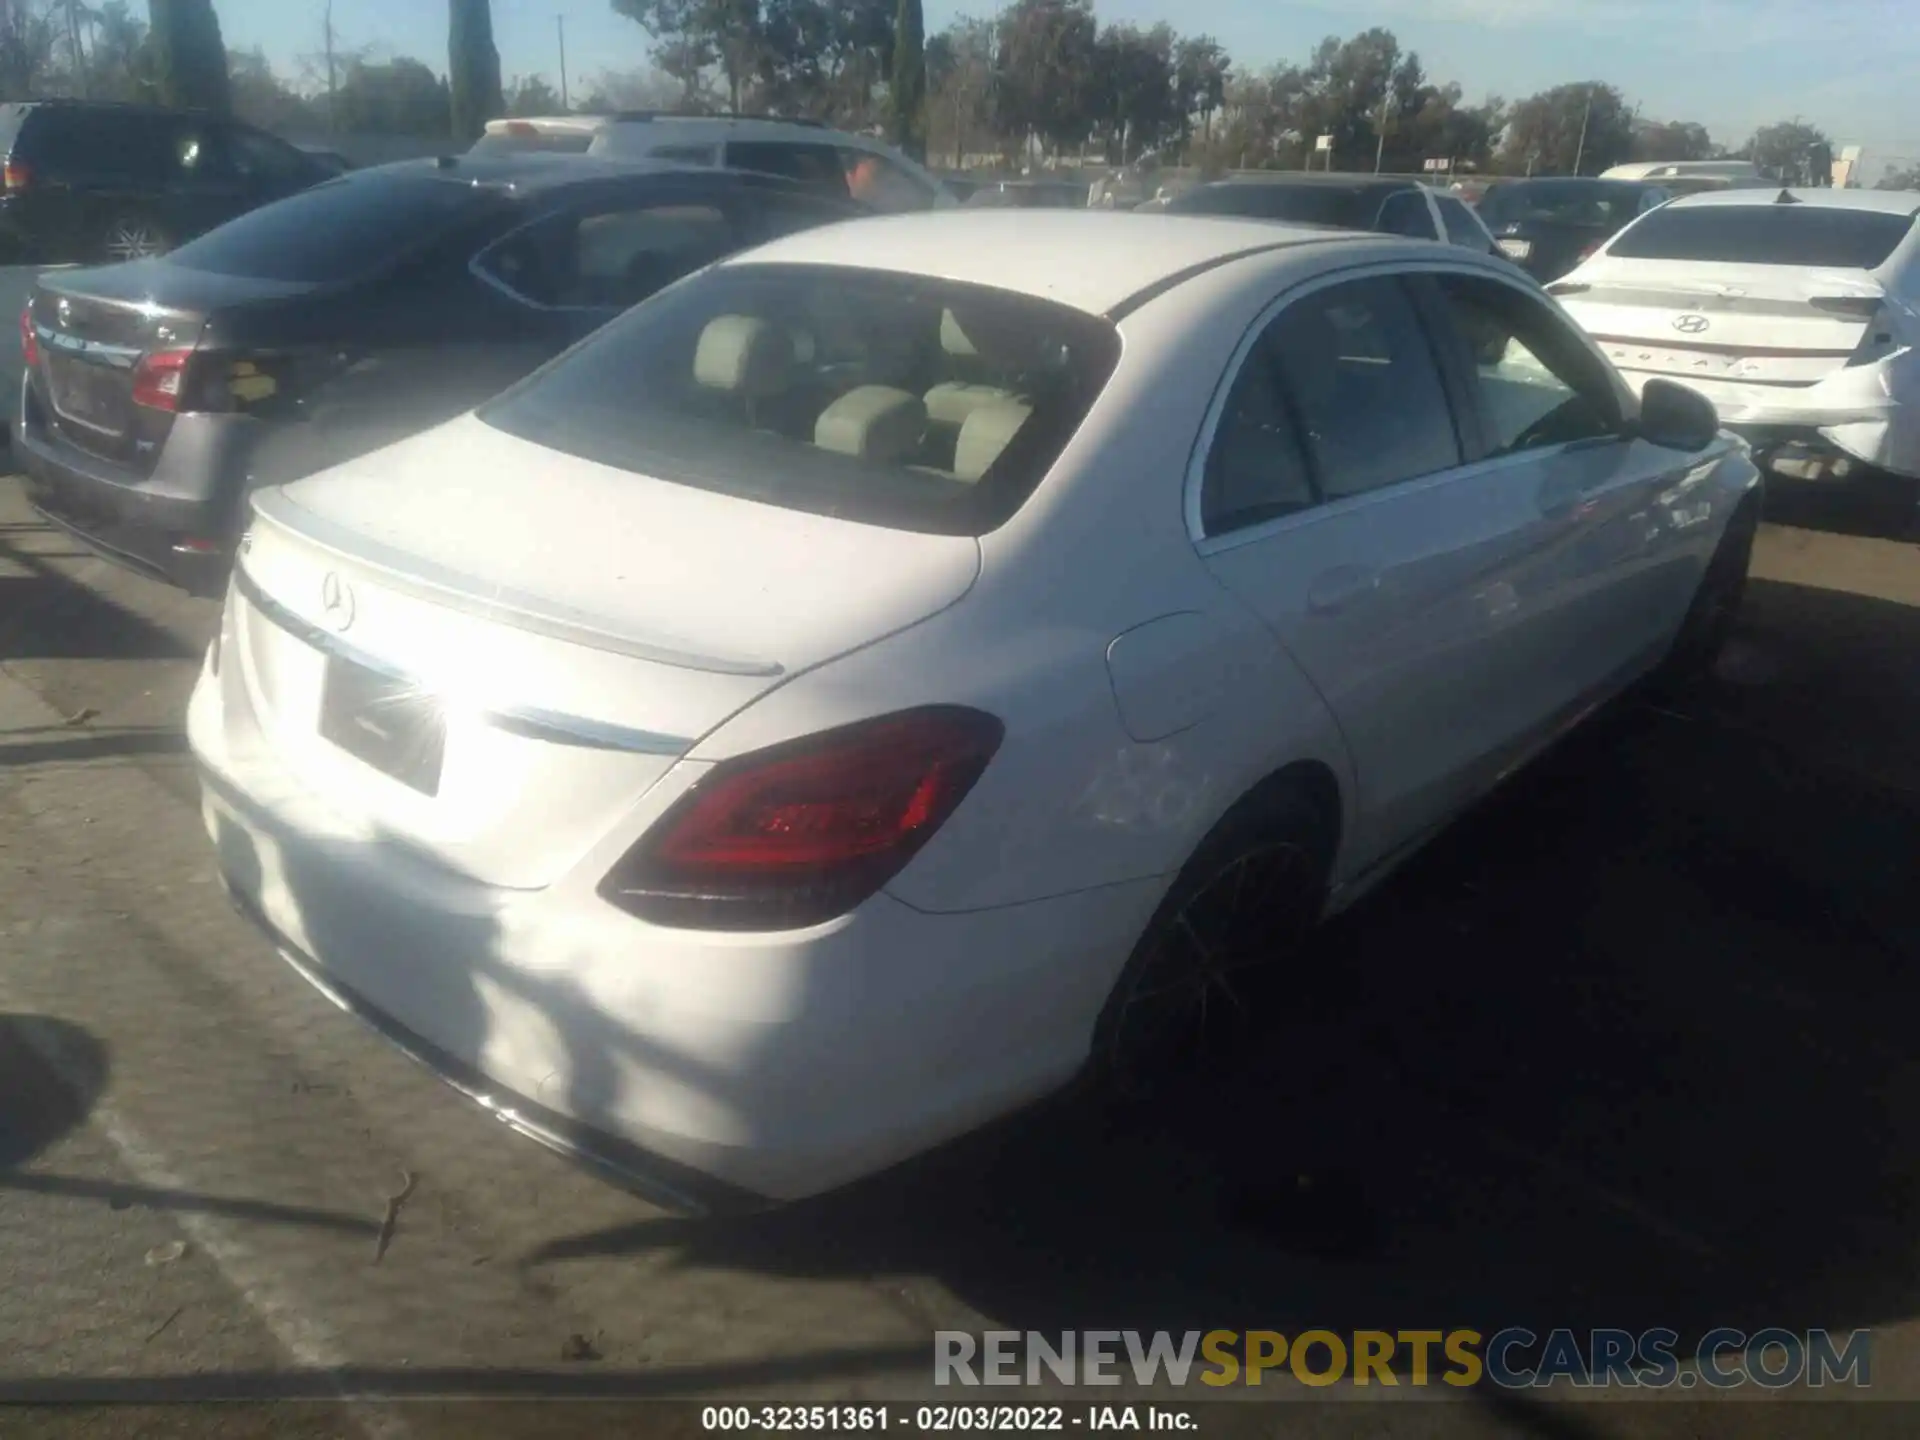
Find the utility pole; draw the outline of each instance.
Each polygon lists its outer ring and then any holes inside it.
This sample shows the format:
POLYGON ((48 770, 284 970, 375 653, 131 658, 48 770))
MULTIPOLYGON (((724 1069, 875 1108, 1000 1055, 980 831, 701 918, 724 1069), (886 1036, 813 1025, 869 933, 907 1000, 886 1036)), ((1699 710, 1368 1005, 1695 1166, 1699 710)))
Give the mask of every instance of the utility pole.
POLYGON ((570 113, 564 27, 565 15, 556 15, 556 26, 558 38, 559 56, 560 94, 563 113, 570 113))
POLYGON ((1377 141, 1375 172, 1377 176, 1381 171, 1383 160, 1389 109, 1392 97, 1391 80, 1389 80, 1386 94, 1383 98, 1377 141))
POLYGON ((1588 91, 1578 143, 1574 173, 1577 177, 1581 172, 1584 156, 1584 149, 1591 117, 1594 90, 1590 84, 1588 91))
POLYGON ((338 133, 336 100, 336 57, 335 34, 332 22, 332 0, 327 0, 324 10, 323 24, 324 30, 324 48, 327 88, 328 129, 331 136, 338 133))

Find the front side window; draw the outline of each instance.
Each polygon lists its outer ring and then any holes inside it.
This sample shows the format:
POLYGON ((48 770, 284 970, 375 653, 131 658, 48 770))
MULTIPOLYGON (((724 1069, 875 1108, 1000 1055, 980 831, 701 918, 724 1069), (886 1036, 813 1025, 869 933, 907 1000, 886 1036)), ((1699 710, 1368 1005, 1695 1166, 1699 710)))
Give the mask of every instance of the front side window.
POLYGON ((1567 443, 1621 436, 1622 422, 1611 386, 1589 352, 1549 309, 1511 287, 1480 277, 1445 275, 1435 277, 1450 321, 1472 356, 1474 383, 1487 436, 1487 459, 1567 443))
POLYGON ((1402 192, 1389 197, 1381 208, 1376 228, 1385 233, 1409 237, 1435 240, 1439 238, 1431 213, 1424 196, 1414 192, 1402 192))
POLYGON ((317 177, 319 167, 308 157, 291 146, 260 133, 236 128, 224 133, 227 157, 234 171, 245 181, 262 188, 283 189, 307 182, 317 177))
POLYGON ((1273 348, 1283 384, 1306 437, 1308 452, 1322 495, 1333 501, 1458 466, 1463 458, 1437 364, 1412 301, 1398 280, 1372 277, 1328 287, 1291 304, 1274 323, 1273 348))
POLYGON ((658 203, 647 205, 633 204, 551 216, 503 240, 480 259, 481 268, 509 290, 538 305, 560 308, 625 309, 736 248, 733 226, 723 211, 710 204, 658 203))
POLYGON ((853 198, 879 211, 892 213, 932 209, 935 197, 933 191, 903 167, 884 155, 858 148, 842 147, 840 153, 846 185, 853 198))
POLYGON ((1107 382, 1120 349, 1116 330, 1104 320, 1030 297, 952 282, 852 268, 738 263, 715 267, 618 319, 478 412, 483 422, 537 444, 631 472, 637 484, 670 483, 860 522, 931 533, 982 534, 1004 522, 1038 485, 1107 382))

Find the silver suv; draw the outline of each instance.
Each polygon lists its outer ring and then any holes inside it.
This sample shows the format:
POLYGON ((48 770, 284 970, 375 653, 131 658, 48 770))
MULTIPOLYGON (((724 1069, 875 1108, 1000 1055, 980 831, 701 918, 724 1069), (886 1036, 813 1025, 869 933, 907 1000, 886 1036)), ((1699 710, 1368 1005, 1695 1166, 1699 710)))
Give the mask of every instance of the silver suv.
POLYGON ((595 129, 587 153, 619 158, 640 158, 760 172, 796 180, 890 213, 952 207, 959 202, 935 175, 886 143, 868 136, 834 130, 814 121, 721 115, 691 115, 638 111, 610 116, 595 129))

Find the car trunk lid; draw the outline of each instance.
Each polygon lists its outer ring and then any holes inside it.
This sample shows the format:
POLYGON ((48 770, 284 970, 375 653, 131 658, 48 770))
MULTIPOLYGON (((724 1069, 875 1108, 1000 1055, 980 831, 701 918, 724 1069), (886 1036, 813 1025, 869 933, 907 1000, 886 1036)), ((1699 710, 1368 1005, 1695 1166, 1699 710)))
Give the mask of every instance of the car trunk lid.
POLYGON ((49 271, 38 277, 28 303, 27 324, 31 325, 39 354, 33 378, 47 401, 51 422, 63 438, 88 452, 143 474, 151 471, 172 425, 175 412, 136 401, 136 385, 143 367, 167 352, 180 355, 180 409, 191 408, 200 380, 188 361, 215 310, 242 304, 284 300, 311 287, 210 275, 152 260, 96 269, 49 271))
POLYGON ((1795 387, 1814 384, 1847 364, 1860 348, 1886 297, 1883 287, 1867 272, 1769 265, 1715 265, 1708 276, 1698 263, 1679 261, 1610 261, 1603 256, 1548 288, 1621 369, 1673 377, 1795 387))
POLYGON ((561 456, 468 417, 319 476, 255 496, 256 522, 241 555, 235 643, 248 699, 265 741, 294 776, 344 809, 352 824, 417 846, 456 870, 497 886, 534 889, 554 881, 605 835, 702 736, 789 676, 921 620, 961 599, 978 575, 979 549, 973 538, 907 533, 770 507, 561 456))

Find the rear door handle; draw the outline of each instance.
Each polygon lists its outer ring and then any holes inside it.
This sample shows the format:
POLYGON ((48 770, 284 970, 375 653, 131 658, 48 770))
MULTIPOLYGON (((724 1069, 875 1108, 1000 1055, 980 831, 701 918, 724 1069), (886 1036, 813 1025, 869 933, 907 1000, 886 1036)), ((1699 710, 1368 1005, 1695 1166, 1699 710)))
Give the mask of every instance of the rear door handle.
POLYGON ((1378 573, 1368 568, 1356 566, 1340 566, 1321 574, 1313 581, 1308 593, 1308 608, 1315 613, 1336 613, 1378 590, 1380 582, 1378 573))

